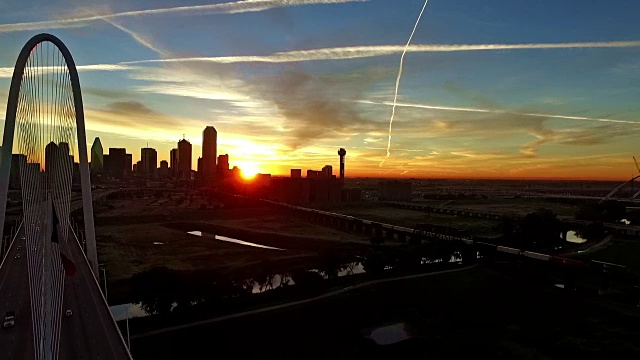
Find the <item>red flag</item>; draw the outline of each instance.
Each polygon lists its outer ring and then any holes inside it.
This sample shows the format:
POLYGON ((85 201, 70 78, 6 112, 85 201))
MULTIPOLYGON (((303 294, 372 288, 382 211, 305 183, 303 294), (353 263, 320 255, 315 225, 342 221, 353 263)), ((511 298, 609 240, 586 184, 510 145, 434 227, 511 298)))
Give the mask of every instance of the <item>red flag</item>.
POLYGON ((61 261, 64 269, 67 276, 73 276, 76 272, 76 268, 74 262, 62 252, 62 248, 60 246, 59 240, 63 238, 62 229, 58 219, 55 207, 52 202, 53 218, 52 234, 51 241, 57 243, 60 254, 61 261))

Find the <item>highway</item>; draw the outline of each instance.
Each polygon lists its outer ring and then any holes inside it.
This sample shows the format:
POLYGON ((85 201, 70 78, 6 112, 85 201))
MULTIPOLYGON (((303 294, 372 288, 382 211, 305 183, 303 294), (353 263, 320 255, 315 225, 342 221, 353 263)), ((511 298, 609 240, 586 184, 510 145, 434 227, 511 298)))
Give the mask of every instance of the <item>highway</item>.
MULTIPOLYGON (((74 313, 71 317, 62 316, 59 359, 130 359, 119 332, 102 297, 100 290, 92 275, 88 265, 75 238, 71 235, 67 244, 61 244, 74 262, 77 270, 75 276, 65 276, 63 308, 63 312, 69 309, 74 313)), ((3 318, 6 311, 16 311, 15 328, 0 329, 0 359, 34 359, 34 352, 27 265, 25 240, 19 240, 25 231, 21 230, 0 270, 0 314, 3 318), (22 254, 20 259, 14 258, 17 253, 22 254), (19 245, 22 250, 16 250, 19 245)))
POLYGON ((25 234, 22 228, 11 247, 5 261, 0 268, 0 315, 2 322, 7 311, 15 311, 15 328, 0 328, 0 357, 7 360, 18 359, 34 359, 34 352, 31 313, 29 294, 29 288, 27 272, 27 260, 25 252, 26 246, 25 241, 19 238, 25 234), (20 259, 15 259, 16 254, 21 254, 20 259), (16 250, 20 246, 22 250, 16 250))

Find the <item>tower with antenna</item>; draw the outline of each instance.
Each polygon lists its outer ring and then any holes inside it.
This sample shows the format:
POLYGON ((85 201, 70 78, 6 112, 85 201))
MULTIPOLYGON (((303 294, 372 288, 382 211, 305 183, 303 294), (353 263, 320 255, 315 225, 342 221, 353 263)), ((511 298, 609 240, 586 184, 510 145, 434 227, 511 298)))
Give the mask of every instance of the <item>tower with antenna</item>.
POLYGON ((346 151, 344 148, 340 148, 338 152, 338 154, 340 157, 340 182, 343 186, 344 183, 345 167, 345 161, 346 151))

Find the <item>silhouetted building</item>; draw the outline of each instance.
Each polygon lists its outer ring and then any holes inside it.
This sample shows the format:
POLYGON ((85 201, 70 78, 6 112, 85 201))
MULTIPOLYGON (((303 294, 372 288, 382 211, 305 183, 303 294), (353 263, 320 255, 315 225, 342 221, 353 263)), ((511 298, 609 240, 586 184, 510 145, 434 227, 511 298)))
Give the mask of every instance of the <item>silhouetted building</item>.
POLYGON ((191 179, 192 161, 192 146, 190 142, 185 139, 183 139, 178 142, 178 177, 182 179, 191 179))
POLYGON ((413 197, 412 194, 412 183, 410 182, 392 180, 390 181, 383 181, 379 183, 379 199, 387 201, 411 201, 413 197))
POLYGON ((218 168, 218 176, 224 178, 229 171, 229 154, 225 154, 223 155, 218 156, 218 162, 217 166, 218 168))
POLYGON ((160 166, 158 172, 160 177, 163 178, 167 178, 169 175, 169 165, 167 161, 166 160, 162 160, 161 162, 160 160, 160 166))
POLYGON ((129 177, 131 175, 132 169, 132 154, 126 154, 125 167, 125 171, 124 175, 125 177, 129 177))
POLYGON ((96 137, 92 145, 91 150, 91 165, 90 169, 92 174, 101 174, 104 170, 104 162, 103 158, 104 154, 103 148, 99 137, 96 137))
POLYGON ((329 177, 333 177, 332 166, 330 165, 325 165, 322 170, 322 174, 326 177, 331 178, 329 177))
POLYGON ((103 173, 107 176, 112 176, 112 169, 113 167, 111 162, 111 158, 109 154, 104 154, 103 157, 103 173))
POLYGON ((274 178, 270 180, 270 197, 277 201, 295 204, 308 204, 310 201, 311 182, 309 179, 301 178, 274 178))
POLYGON ((311 169, 307 170, 307 175, 306 177, 310 179, 320 178, 324 177, 322 171, 310 170, 311 169))
POLYGON ((204 129, 203 134, 202 159, 202 167, 198 171, 200 174, 201 170, 204 176, 200 178, 207 179, 212 179, 216 172, 217 146, 217 133, 216 129, 212 126, 208 126, 204 129))
POLYGON ((133 172, 134 176, 138 176, 139 175, 138 172, 139 172, 138 167, 140 163, 140 161, 136 162, 138 163, 133 164, 133 172))
POLYGON ((203 166, 204 166, 202 157, 198 157, 197 162, 197 167, 196 171, 197 175, 197 178, 201 180, 204 180, 206 177, 204 173, 205 172, 203 166))
POLYGON ((110 176, 118 179, 122 179, 128 174, 127 167, 128 160, 127 158, 126 149, 122 148, 109 148, 109 164, 110 168, 104 170, 108 170, 110 176))
POLYGON ((170 164, 171 176, 174 177, 178 177, 178 171, 179 153, 177 148, 175 148, 170 151, 170 164))
POLYGON ((139 167, 138 171, 146 178, 153 178, 156 176, 157 166, 157 151, 152 148, 141 148, 141 170, 139 167))
POLYGON ((290 169, 290 178, 302 178, 302 169, 290 169))
POLYGON ((9 188, 13 190, 20 189, 21 187, 21 170, 27 163, 27 156, 23 154, 12 154, 11 163, 9 184, 9 188))

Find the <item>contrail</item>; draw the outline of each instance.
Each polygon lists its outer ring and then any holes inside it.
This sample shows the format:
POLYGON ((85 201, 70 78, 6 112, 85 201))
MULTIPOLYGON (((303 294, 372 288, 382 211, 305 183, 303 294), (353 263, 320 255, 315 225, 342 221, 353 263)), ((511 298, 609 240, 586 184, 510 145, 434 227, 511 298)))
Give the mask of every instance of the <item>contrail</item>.
POLYGON ((126 17, 130 17, 150 15, 171 14, 195 15, 206 14, 238 13, 264 11, 275 8, 293 6, 297 6, 317 4, 335 4, 353 2, 365 2, 369 0, 245 0, 241 1, 214 4, 186 6, 130 11, 96 16, 77 17, 75 18, 47 21, 7 24, 0 24, 0 33, 21 31, 76 27, 81 27, 89 23, 107 18, 112 19, 126 17))
MULTIPOLYGON (((79 72, 88 71, 122 71, 133 70, 137 67, 127 65, 111 64, 95 64, 91 65, 79 65, 75 67, 79 72)), ((11 78, 14 71, 14 67, 0 67, 0 79, 5 78, 11 78)), ((47 70, 46 67, 44 71, 53 71, 55 69, 51 68, 47 70)))
POLYGON ((382 102, 375 102, 366 100, 362 100, 358 103, 378 105, 405 107, 427 109, 449 111, 471 112, 484 113, 507 114, 536 117, 552 118, 573 120, 592 121, 614 123, 620 123, 640 125, 640 121, 625 120, 605 118, 589 117, 563 115, 553 114, 535 113, 519 112, 503 110, 475 108, 455 107, 436 106, 417 104, 382 102))
POLYGON ((392 126, 395 115, 396 108, 399 89, 400 84, 403 70, 404 62, 404 58, 409 47, 412 39, 414 35, 419 24, 425 9, 428 3, 428 0, 426 0, 421 10, 410 36, 404 49, 401 56, 399 69, 396 81, 395 88, 395 92, 391 116, 389 124, 389 130, 387 150, 387 154, 384 160, 383 159, 379 165, 381 167, 389 157, 391 153, 390 152, 392 132, 392 126))
POLYGON ((389 45, 357 46, 326 48, 280 52, 264 55, 225 56, 209 57, 196 57, 174 58, 142 60, 126 62, 122 64, 135 64, 173 62, 207 62, 224 64, 235 63, 250 63, 254 62, 265 63, 280 63, 331 60, 343 60, 392 55, 405 52, 427 53, 432 52, 456 52, 479 51, 514 50, 539 49, 570 49, 593 48, 617 48, 640 47, 640 41, 612 41, 608 42, 547 43, 507 44, 423 44, 406 46, 402 45, 389 45))

